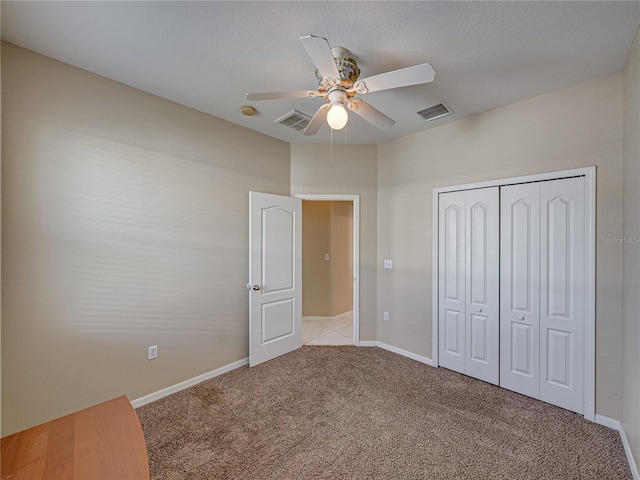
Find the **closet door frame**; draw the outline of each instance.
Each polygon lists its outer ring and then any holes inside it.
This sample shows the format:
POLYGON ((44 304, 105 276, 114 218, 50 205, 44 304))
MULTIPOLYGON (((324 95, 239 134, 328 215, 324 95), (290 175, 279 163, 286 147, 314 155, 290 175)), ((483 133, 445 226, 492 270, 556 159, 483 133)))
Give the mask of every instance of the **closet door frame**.
POLYGON ((439 194, 457 191, 544 181, 561 179, 581 176, 585 178, 585 209, 586 213, 585 224, 585 249, 586 255, 585 264, 587 277, 585 297, 584 362, 584 418, 591 421, 595 421, 595 297, 596 209, 596 166, 566 170, 473 183, 435 188, 432 193, 432 363, 436 368, 439 364, 438 358, 439 338, 438 320, 439 304, 438 278, 439 246, 438 220, 439 212, 439 194))

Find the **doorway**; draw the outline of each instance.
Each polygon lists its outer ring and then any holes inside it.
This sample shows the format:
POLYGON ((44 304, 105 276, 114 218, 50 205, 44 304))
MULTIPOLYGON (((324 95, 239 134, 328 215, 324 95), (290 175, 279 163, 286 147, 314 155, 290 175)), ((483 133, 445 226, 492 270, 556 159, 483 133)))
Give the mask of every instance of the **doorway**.
POLYGON ((359 199, 358 195, 301 195, 295 196, 302 199, 302 315, 303 345, 359 345, 359 199))

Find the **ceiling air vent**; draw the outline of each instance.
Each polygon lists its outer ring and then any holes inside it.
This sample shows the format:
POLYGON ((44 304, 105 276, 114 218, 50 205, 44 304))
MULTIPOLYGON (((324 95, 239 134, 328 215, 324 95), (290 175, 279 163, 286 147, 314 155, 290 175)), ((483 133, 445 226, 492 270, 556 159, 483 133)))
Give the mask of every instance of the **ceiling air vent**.
POLYGON ((452 111, 444 102, 437 105, 426 108, 416 113, 426 121, 430 121, 451 114, 452 111))
POLYGON ((310 122, 312 118, 307 115, 296 110, 292 110, 292 111, 288 113, 274 121, 274 123, 278 123, 280 124, 298 131, 304 131, 310 122))

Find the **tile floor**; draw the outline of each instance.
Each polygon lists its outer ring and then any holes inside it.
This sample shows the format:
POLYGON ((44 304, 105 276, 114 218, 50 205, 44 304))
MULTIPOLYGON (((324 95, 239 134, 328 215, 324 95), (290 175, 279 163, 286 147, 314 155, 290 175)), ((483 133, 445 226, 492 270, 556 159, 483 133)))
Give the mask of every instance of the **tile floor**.
POLYGON ((307 320, 303 319, 303 345, 353 345, 353 317, 341 315, 336 318, 330 318, 326 320, 317 320, 319 319, 307 320))

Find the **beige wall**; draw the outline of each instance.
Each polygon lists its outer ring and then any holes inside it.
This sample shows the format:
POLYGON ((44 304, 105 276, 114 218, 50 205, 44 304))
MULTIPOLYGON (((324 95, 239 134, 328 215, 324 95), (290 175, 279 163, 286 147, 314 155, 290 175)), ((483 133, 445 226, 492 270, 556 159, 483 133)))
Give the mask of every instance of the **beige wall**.
POLYGON ((248 305, 246 289, 248 266, 248 191, 252 190, 288 195, 290 179, 288 144, 8 44, 2 44, 2 116, 12 120, 3 124, 2 224, 3 240, 2 300, 3 436, 124 393, 132 400, 246 357, 248 353, 248 305), (159 358, 147 361, 147 346, 158 344, 159 358))
POLYGON ((623 75, 624 93, 624 135, 623 140, 624 160, 623 234, 624 238, 631 239, 632 243, 623 243, 622 252, 622 391, 621 401, 622 409, 621 422, 630 444, 637 466, 640 466, 640 245, 632 242, 640 237, 640 33, 637 33, 625 66, 623 75))
POLYGON ((332 207, 331 202, 317 201, 302 201, 302 208, 303 215, 302 232, 302 316, 331 316, 331 263, 324 260, 325 253, 330 253, 331 247, 331 213, 332 207))
POLYGON ((353 254, 353 240, 352 231, 353 227, 352 202, 342 201, 303 201, 302 252, 303 288, 303 300, 302 315, 316 317, 335 316, 352 310, 353 306, 353 254), (325 254, 329 254, 329 260, 325 260, 325 254))
POLYGON ((360 194, 360 340, 367 341, 376 340, 376 264, 377 184, 376 145, 349 145, 347 149, 347 157, 345 162, 344 149, 335 149, 333 161, 330 154, 330 146, 325 144, 291 144, 291 194, 360 194))
MULTIPOLYGON (((2 430, 2 400, 1 402, 2 394, 2 379, 1 356, 1 342, 2 320, 2 312, 1 301, 0 303, 0 433, 2 430)), ((2 249, 2 242, 1 213, 2 183, 1 179, 2 163, 2 148, 0 148, 0 253, 2 249)), ((2 109, 1 105, 2 91, 2 71, 1 67, 2 59, 2 53, 0 47, 0 112, 2 109)), ((0 254, 0 299, 2 294, 1 282, 2 274, 2 260, 0 254)), ((0 147, 2 144, 2 127, 1 123, 2 115, 0 114, 0 147)), ((0 20, 0 26, 1 24, 1 18, 0 20)))
POLYGON ((331 207, 331 248, 330 252, 331 280, 331 317, 351 311, 353 307, 353 217, 353 202, 343 201, 333 201, 331 207))
POLYGON ((620 273, 621 247, 617 244, 603 244, 602 237, 620 237, 622 233, 622 74, 618 73, 553 92, 380 145, 378 151, 378 266, 385 258, 393 260, 393 270, 378 269, 378 311, 390 311, 391 322, 378 321, 378 340, 426 357, 432 356, 431 321, 432 189, 438 187, 595 165, 597 169, 597 335, 596 412, 617 419, 620 414, 620 382, 621 288, 620 273))

